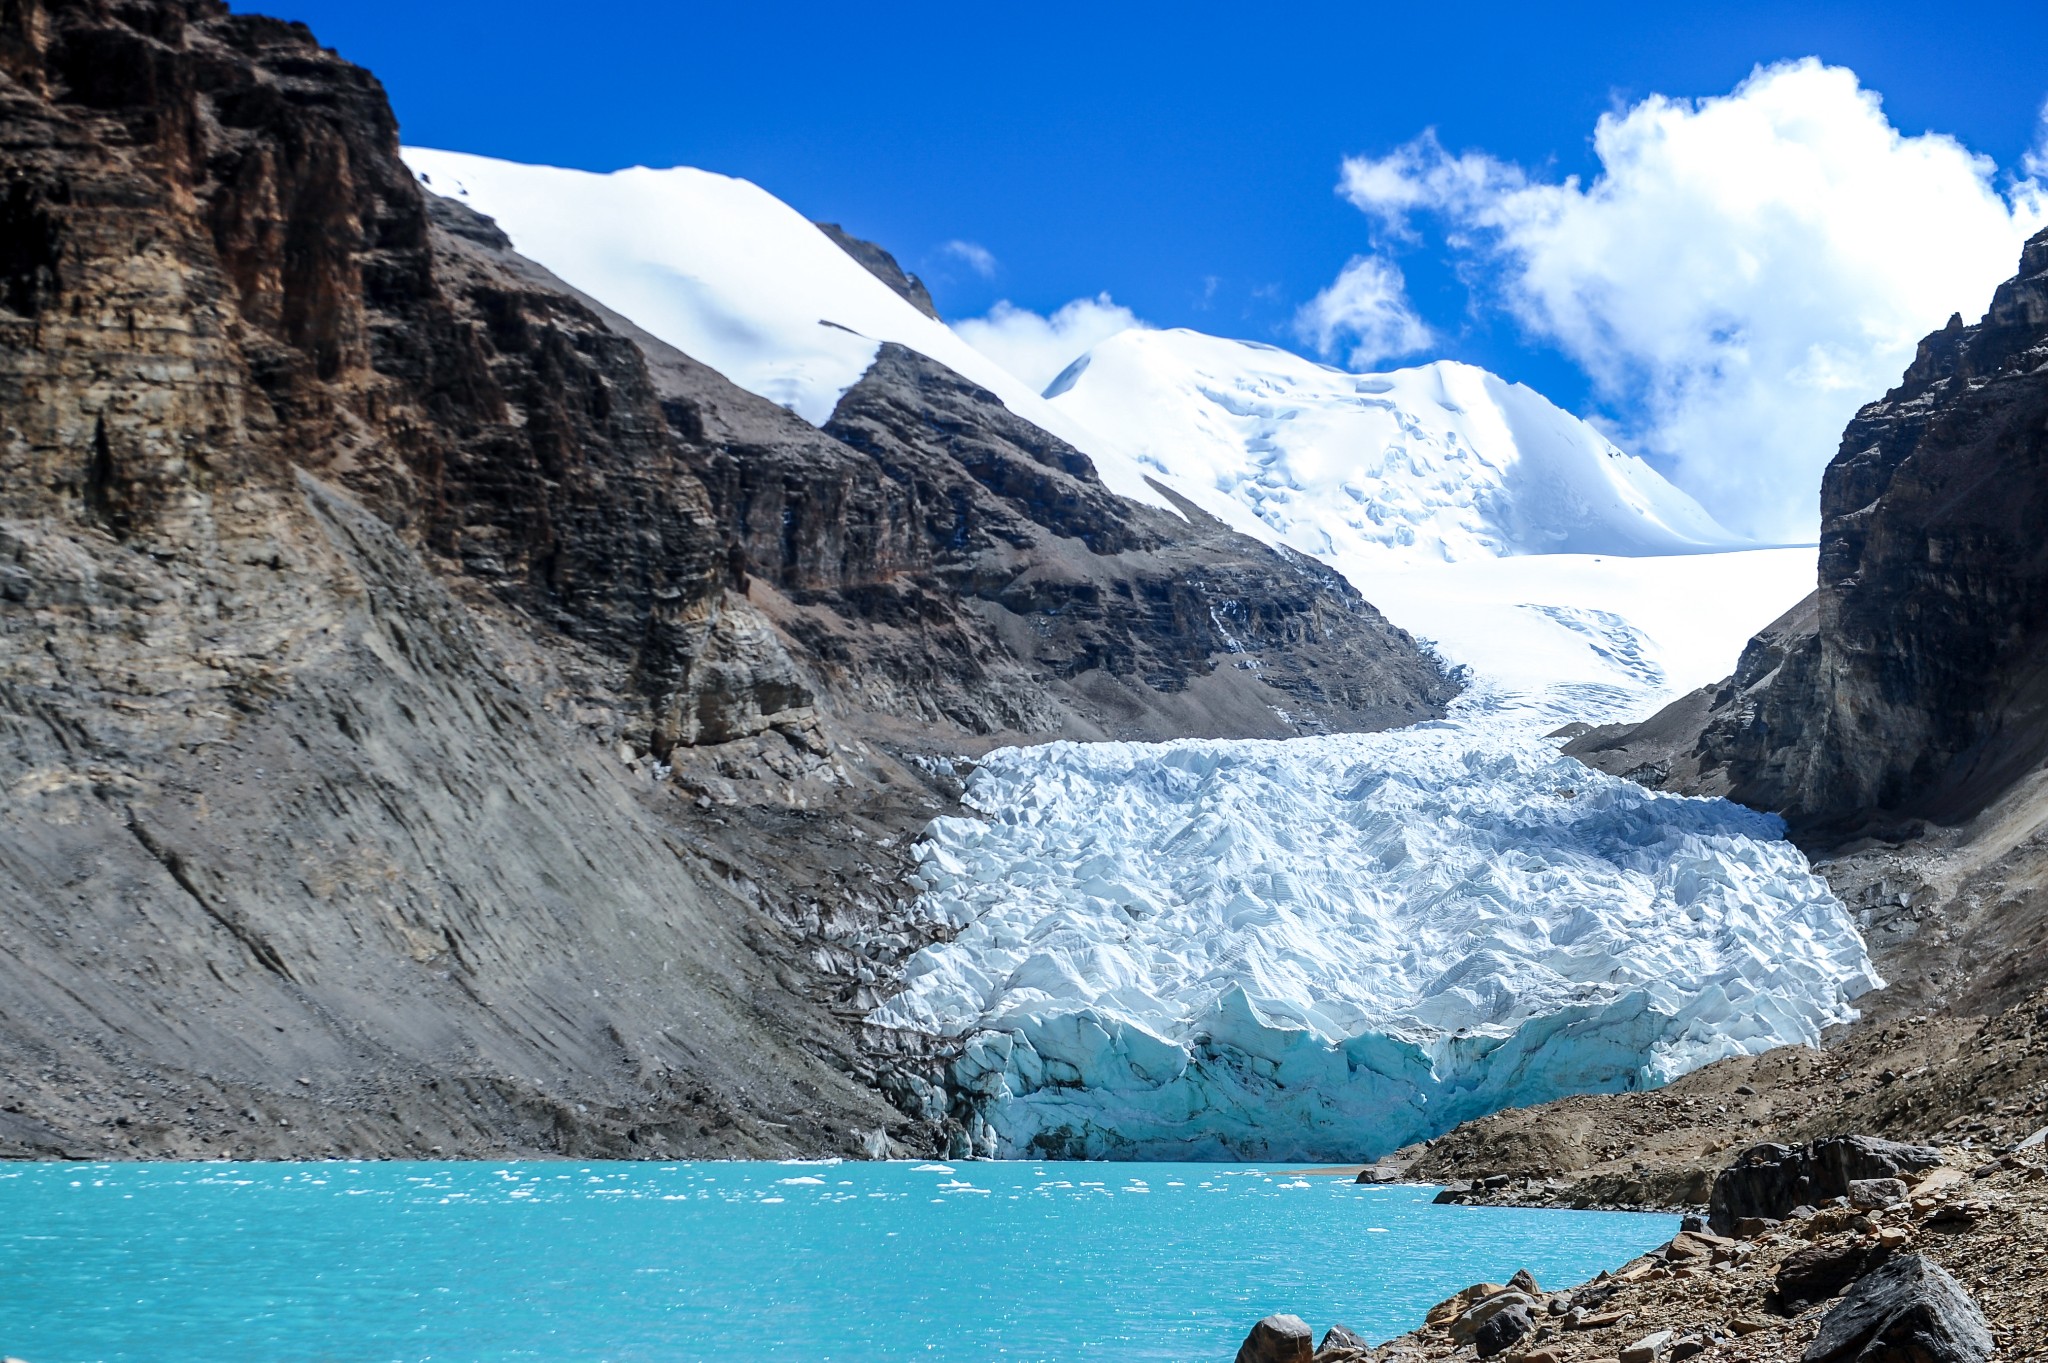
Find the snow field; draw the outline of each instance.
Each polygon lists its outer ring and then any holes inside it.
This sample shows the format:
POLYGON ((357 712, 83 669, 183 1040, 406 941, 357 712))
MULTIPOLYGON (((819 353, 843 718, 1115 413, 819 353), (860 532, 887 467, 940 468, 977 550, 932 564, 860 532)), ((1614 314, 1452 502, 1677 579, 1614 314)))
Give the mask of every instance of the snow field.
POLYGON ((1128 330, 1097 344, 1046 389, 1051 404, 1093 434, 1092 454, 1108 450, 1153 474, 1246 534, 1336 562, 1376 550, 1406 562, 1437 563, 1530 554, 1669 554, 1736 545, 1738 539, 1654 470, 1533 391, 1469 365, 1445 361, 1376 375, 1343 372, 1276 348, 1180 330, 1128 330))
POLYGON ((496 220, 518 251, 573 286, 746 389, 822 426, 843 393, 867 371, 883 341, 893 341, 931 357, 992 392, 1012 411, 1090 454, 1112 491, 1171 509, 1138 468, 1110 449, 1096 449, 1091 434, 961 337, 896 294, 795 210, 748 181, 687 167, 626 169, 606 174, 509 162, 470 154, 408 147, 401 154, 428 191, 457 199, 496 220))

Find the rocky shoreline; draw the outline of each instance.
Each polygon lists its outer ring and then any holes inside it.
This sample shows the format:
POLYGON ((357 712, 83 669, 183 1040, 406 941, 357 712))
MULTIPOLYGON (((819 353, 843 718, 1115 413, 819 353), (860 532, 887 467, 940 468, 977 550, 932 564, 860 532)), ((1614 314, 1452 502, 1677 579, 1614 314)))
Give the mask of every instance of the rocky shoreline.
MULTIPOLYGON (((1708 1202, 1669 1243, 1573 1289, 1546 1291, 1523 1269, 1502 1282, 1474 1284, 1433 1307, 1421 1328, 1373 1347, 1342 1324, 1331 1324, 1318 1344, 1308 1324, 1293 1316, 1272 1316, 1254 1326, 1237 1357, 1241 1363, 1420 1363, 1499 1358, 1505 1363, 1747 1363, 1979 1363, 2048 1357, 2048 1149, 2038 1133, 2026 1143, 1991 1157, 1978 1146, 1923 1147, 1859 1137, 1747 1150, 1716 1177, 1708 1202)), ((1559 1206, 1557 1199, 1495 1176, 1464 1188, 1449 1184, 1439 1202, 1559 1206)))

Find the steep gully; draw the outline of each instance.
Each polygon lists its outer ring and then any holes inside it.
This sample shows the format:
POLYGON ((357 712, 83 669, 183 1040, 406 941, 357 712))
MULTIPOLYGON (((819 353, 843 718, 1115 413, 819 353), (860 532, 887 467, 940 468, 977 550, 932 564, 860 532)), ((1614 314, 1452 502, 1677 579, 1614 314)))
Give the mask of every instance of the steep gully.
POLYGON ((293 26, 204 0, 29 0, 0 14, 0 789, 0 1153, 34 1156, 888 1153, 943 1145, 947 1116, 910 1116, 890 1101, 944 1060, 860 1023, 931 929, 906 913, 907 841, 958 792, 952 757, 1018 738, 1281 735, 1380 728, 1438 714, 1456 686, 1327 568, 1252 542, 1189 508, 1185 518, 1109 497, 1085 459, 926 359, 887 350, 822 431, 731 385, 520 260, 487 220, 423 193, 398 158, 397 129, 380 86, 293 26))

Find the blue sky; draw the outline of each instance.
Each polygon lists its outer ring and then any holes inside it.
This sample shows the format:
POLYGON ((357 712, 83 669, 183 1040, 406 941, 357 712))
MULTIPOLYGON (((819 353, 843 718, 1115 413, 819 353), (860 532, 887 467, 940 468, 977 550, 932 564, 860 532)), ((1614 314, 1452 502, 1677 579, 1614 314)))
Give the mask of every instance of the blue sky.
POLYGON ((1596 362, 1509 309, 1474 301, 1498 261, 1447 245, 1446 228, 1393 230, 1335 192, 1344 157, 1383 157, 1431 127, 1452 153, 1472 148, 1545 180, 1599 172, 1590 139, 1597 118, 1656 94, 1689 99, 1728 94, 1759 64, 1811 55, 1854 70, 1900 133, 1945 132, 2010 170, 2037 141, 2048 82, 2048 4, 1996 3, 1955 10, 1924 4, 1222 5, 606 4, 565 25, 563 5, 522 0, 269 0, 257 7, 310 23, 321 39, 384 78, 410 143, 590 169, 685 163, 750 178, 805 212, 879 241, 926 277, 948 317, 971 317, 1003 299, 1040 312, 1104 290, 1148 321, 1304 347, 1290 323, 1356 254, 1378 252, 1397 265, 1434 349, 1529 382, 1573 410, 1611 409, 1626 424, 1631 397, 1591 376, 1596 362), (986 277, 943 246, 971 241, 994 257, 986 277))

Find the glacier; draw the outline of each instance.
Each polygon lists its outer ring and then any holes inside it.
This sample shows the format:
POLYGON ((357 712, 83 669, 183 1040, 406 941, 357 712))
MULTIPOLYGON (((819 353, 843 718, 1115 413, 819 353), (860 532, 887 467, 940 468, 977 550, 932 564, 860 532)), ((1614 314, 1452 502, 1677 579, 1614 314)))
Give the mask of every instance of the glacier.
POLYGON ((971 1152, 991 1156, 1371 1158, 1490 1111, 1574 1093, 1648 1087, 1725 1056, 1817 1041, 1822 1028, 1855 1017, 1850 1000, 1880 984, 1846 910, 1783 837, 1779 820, 1728 803, 1658 794, 1567 760, 1530 725, 1481 712, 1397 732, 1282 741, 1056 744, 992 752, 970 777, 967 816, 937 820, 920 845, 923 911, 957 933, 913 957, 902 990, 869 1020, 954 1040, 953 1089, 968 1100, 971 1152))
POLYGON ((1089 455, 1112 491, 1181 514, 1179 498, 1264 542, 1321 558, 1473 681, 1448 720, 1396 733, 1259 742, 1055 745, 994 751, 977 762, 960 817, 938 820, 920 842, 921 911, 946 929, 869 1020, 943 1038, 957 1053, 948 1082, 968 1128, 960 1154, 1367 1158, 1494 1109, 1579 1092, 1655 1085, 1722 1056, 1814 1041, 1878 981, 1848 916, 1771 818, 1724 803, 1654 794, 1564 760, 1544 734, 1566 720, 1630 718, 1728 672, 1744 640, 1813 587, 1814 549, 1743 545, 1654 469, 1527 388, 1452 361, 1355 375, 1268 346, 1180 331, 1131 330, 1101 341, 1041 394, 891 291, 796 211, 750 182, 683 167, 596 174, 409 147, 404 158, 425 185, 495 217, 518 249, 590 296, 746 388, 821 424, 887 340, 935 358, 1089 455))

